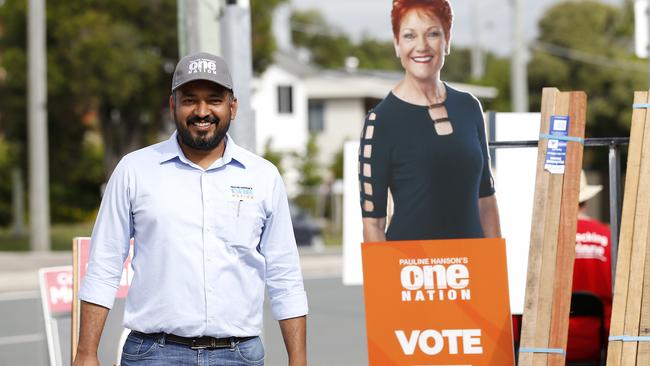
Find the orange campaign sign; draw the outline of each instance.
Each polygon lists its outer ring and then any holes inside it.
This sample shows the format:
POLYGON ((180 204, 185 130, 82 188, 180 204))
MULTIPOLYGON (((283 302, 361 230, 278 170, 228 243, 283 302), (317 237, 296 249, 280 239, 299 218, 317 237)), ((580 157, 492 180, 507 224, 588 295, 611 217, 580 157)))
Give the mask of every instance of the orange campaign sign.
POLYGON ((459 239, 457 240, 399 241, 362 244, 363 273, 369 365, 468 366, 496 365, 505 366, 514 365, 511 319, 509 304, 505 243, 504 239, 459 239))

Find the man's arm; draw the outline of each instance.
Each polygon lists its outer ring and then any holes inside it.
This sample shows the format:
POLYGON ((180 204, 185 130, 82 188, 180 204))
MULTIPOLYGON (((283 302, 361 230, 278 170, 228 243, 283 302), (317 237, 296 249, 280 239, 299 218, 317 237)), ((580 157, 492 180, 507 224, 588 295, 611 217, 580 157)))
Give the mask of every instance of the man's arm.
POLYGON ((76 366, 90 366, 99 365, 97 354, 98 347, 101 335, 110 309, 89 302, 81 301, 80 316, 80 328, 79 341, 77 351, 73 365, 76 366))
POLYGON ((280 320, 279 323, 287 352, 289 362, 289 366, 307 366, 306 345, 306 315, 298 317, 280 320))

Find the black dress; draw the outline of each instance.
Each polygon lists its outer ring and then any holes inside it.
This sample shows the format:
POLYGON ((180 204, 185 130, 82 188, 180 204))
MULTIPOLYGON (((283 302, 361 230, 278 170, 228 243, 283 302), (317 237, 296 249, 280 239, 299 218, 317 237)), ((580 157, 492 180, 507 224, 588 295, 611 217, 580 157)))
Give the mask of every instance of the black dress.
POLYGON ((390 187, 394 202, 394 212, 386 234, 388 240, 412 240, 466 238, 479 238, 484 236, 479 217, 478 198, 494 195, 493 180, 490 171, 482 108, 478 100, 470 94, 452 88, 445 84, 447 92, 445 106, 454 131, 449 135, 438 135, 426 106, 414 105, 398 98, 392 92, 371 111, 366 118, 362 132, 359 156, 359 171, 362 217, 382 218, 386 216, 387 191, 390 187))

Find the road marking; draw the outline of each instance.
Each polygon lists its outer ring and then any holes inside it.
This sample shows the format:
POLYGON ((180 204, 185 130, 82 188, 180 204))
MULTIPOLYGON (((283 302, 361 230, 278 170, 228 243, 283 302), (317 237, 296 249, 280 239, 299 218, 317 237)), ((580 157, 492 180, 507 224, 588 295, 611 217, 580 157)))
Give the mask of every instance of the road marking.
POLYGON ((11 301, 31 299, 37 299, 41 297, 39 291, 16 291, 14 292, 0 292, 0 301, 11 301))
POLYGON ((19 335, 14 336, 0 337, 0 346, 17 344, 26 343, 41 342, 44 338, 43 334, 38 333, 33 334, 19 335))

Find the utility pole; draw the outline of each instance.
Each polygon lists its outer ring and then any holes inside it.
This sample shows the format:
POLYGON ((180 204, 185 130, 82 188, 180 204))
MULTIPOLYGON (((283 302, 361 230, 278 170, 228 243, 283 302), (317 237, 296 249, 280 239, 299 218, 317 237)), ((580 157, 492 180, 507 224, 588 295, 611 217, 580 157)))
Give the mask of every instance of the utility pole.
POLYGON ((525 59, 526 55, 523 32, 523 8, 522 6, 523 0, 511 0, 512 5, 513 25, 512 29, 513 35, 513 39, 511 65, 511 100, 513 112, 528 112, 528 93, 526 61, 525 59))
POLYGON ((220 22, 221 30, 221 46, 222 56, 229 66, 233 78, 234 90, 235 95, 238 99, 238 109, 236 121, 231 126, 231 133, 237 144, 252 152, 256 151, 256 137, 255 114, 251 104, 252 95, 251 84, 253 76, 252 63, 252 42, 251 19, 249 1, 236 1, 228 0, 223 10, 223 14, 220 22))
POLYGON ((50 219, 49 196, 48 136, 47 123, 47 104, 46 43, 45 0, 29 0, 28 19, 28 113, 29 177, 30 235, 31 250, 48 251, 50 247, 50 219))
POLYGON ((473 32, 475 36, 474 40, 474 44, 471 51, 471 75, 474 80, 482 79, 484 75, 485 71, 484 62, 484 56, 481 44, 480 33, 481 35, 480 26, 480 21, 478 9, 479 1, 477 0, 472 0, 471 7, 471 13, 472 23, 473 32))
POLYGON ((255 116, 251 105, 252 61, 252 54, 250 1, 246 0, 178 0, 179 57, 201 51, 221 55, 229 66, 234 86, 234 93, 238 100, 238 110, 236 118, 231 125, 229 133, 239 145, 250 151, 256 151, 255 116))

